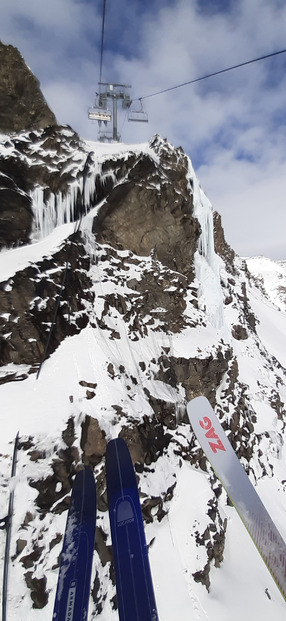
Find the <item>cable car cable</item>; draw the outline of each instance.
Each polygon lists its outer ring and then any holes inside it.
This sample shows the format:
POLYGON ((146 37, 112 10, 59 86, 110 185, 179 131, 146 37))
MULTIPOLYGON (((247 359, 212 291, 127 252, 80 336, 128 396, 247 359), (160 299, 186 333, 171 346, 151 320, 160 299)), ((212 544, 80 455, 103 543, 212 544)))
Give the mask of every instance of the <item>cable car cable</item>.
POLYGON ((247 61, 238 64, 215 72, 194 79, 180 84, 172 87, 170 87, 154 93, 140 97, 139 99, 141 100, 157 96, 158 95, 169 92, 176 89, 195 83, 226 72, 257 62, 272 57, 285 53, 286 49, 284 49, 279 51, 275 52, 247 61))
POLYGON ((106 6, 106 0, 103 0, 103 5, 102 24, 101 44, 100 61, 100 76, 99 83, 103 82, 102 81, 102 73, 103 61, 104 41, 105 20, 106 6))

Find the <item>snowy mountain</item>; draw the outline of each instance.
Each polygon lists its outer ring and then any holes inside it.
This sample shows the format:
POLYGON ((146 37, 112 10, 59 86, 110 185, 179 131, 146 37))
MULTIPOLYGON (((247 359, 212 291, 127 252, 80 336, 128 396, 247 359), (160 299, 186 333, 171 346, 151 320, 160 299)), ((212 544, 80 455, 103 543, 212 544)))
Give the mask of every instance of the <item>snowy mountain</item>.
MULTIPOLYGON (((8 619, 51 620, 62 544, 73 475, 83 464, 92 467, 97 481, 98 512, 89 619, 118 620, 105 480, 105 453, 108 440, 121 436, 128 443, 137 476, 160 621, 219 620, 284 618, 285 602, 195 439, 186 414, 186 401, 202 393, 210 400, 241 462, 284 539, 286 535, 285 516, 285 450, 286 354, 283 346, 286 327, 285 296, 285 265, 262 258, 244 259, 237 256, 225 241, 221 222, 201 188, 188 156, 158 136, 143 145, 105 144, 83 141, 68 127, 50 126, 2 136, 0 150, 1 189, 0 317, 1 323, 0 371, 1 428, 0 453, 1 458, 0 489, 3 518, 7 511, 10 490, 15 490, 7 603, 8 619), (10 477, 14 438, 20 431, 16 476, 10 477)), ((1 561, 4 553, 5 531, 0 531, 1 561)))
POLYGON ((279 261, 275 262, 265 257, 261 256, 260 257, 246 258, 247 265, 249 270, 252 274, 259 282, 268 296, 272 303, 274 303, 280 310, 285 312, 286 308, 286 261, 279 261))

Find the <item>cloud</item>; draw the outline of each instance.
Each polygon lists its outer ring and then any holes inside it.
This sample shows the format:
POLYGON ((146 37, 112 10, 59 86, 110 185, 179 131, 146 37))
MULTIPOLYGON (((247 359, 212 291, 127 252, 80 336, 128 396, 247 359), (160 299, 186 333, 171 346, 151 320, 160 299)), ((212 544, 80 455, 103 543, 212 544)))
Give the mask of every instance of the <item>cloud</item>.
MULTIPOLYGON (((283 238, 285 202, 286 120, 286 54, 262 61, 155 97, 142 99, 149 116, 149 124, 128 124, 125 113, 119 113, 119 126, 123 140, 130 143, 147 141, 156 131, 177 146, 181 145, 191 157, 203 188, 222 216, 227 238, 239 254, 266 254, 274 258, 286 258, 286 249, 283 238), (253 235, 246 223, 256 224, 258 233, 253 235)), ((224 0, 214 3, 209 0, 159 0, 153 1, 107 0, 103 75, 104 79, 132 84, 132 97, 143 97, 169 87, 285 47, 286 4, 281 0, 224 0)), ((99 76, 102 2, 92 0, 51 0, 47 4, 35 0, 3 0, 0 9, 0 37, 4 42, 16 45, 33 71, 40 80, 42 89, 59 122, 70 124, 85 138, 95 139, 98 127, 87 119, 87 107, 93 104, 99 76)))
POLYGON ((214 207, 221 215, 227 241, 233 247, 236 252, 242 256, 264 255, 279 260, 285 260, 285 241, 286 219, 285 199, 286 181, 286 161, 262 163, 250 162, 235 159, 227 152, 215 161, 198 169, 197 173, 200 180, 205 179, 204 190, 211 198, 214 207))

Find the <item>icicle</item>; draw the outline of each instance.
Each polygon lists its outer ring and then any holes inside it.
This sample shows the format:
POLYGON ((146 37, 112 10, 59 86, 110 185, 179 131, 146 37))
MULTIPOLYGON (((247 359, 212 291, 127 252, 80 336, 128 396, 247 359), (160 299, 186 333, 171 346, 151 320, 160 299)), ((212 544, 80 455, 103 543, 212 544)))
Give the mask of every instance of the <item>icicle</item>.
MULTIPOLYGON (((97 168, 93 174, 85 179, 84 189, 83 186, 83 178, 68 186, 66 193, 59 192, 56 194, 50 193, 49 198, 44 199, 45 188, 39 187, 35 188, 31 195, 32 201, 32 207, 34 215, 34 222, 32 239, 42 239, 49 235, 56 227, 66 223, 74 222, 78 219, 77 204, 77 200, 79 195, 83 197, 83 215, 86 215, 90 206, 93 202, 96 194, 97 179, 99 172, 97 168)), ((100 177, 100 181, 103 188, 111 179, 114 186, 116 182, 115 175, 110 172, 100 177)))
POLYGON ((36 232, 40 231, 41 238, 43 235, 43 230, 44 222, 43 224, 44 216, 44 208, 43 193, 43 189, 39 187, 37 187, 34 192, 34 198, 33 196, 32 204, 34 212, 35 220, 34 219, 35 225, 35 230, 36 232))
POLYGON ((90 177, 87 177, 85 181, 84 198, 85 212, 86 210, 86 206, 89 205, 95 194, 96 190, 96 174, 95 174, 90 177))
POLYGON ((211 204, 201 189, 198 181, 190 163, 189 168, 189 177, 193 191, 193 196, 194 216, 198 219, 201 228, 201 232, 198 244, 198 249, 194 256, 195 263, 196 275, 200 284, 200 288, 199 292, 201 307, 205 309, 210 322, 216 329, 221 329, 224 323, 223 304, 223 299, 220 282, 220 272, 219 268, 220 258, 216 255, 214 245, 213 213, 211 204))
POLYGON ((200 236, 198 249, 201 255, 205 257, 210 266, 215 270, 217 266, 214 244, 213 218, 213 216, 211 209, 206 209, 201 211, 199 219, 202 231, 200 236))
POLYGON ((32 238, 42 239, 49 235, 57 226, 75 221, 76 217, 76 206, 78 190, 78 186, 75 184, 68 188, 68 191, 64 197, 61 191, 56 194, 51 193, 48 199, 44 200, 44 188, 38 187, 34 190, 31 196, 32 200, 32 207, 34 214, 34 225, 32 238))

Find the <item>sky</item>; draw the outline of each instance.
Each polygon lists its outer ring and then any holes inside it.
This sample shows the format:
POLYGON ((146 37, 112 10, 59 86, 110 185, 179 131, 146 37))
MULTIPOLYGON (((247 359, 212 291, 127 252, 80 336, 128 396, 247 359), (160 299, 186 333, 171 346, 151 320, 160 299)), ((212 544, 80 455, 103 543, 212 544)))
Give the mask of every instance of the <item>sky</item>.
MULTIPOLYGON (((226 240, 240 256, 264 255, 275 260, 286 260, 286 53, 197 83, 154 96, 159 91, 225 68, 286 48, 285 26, 286 20, 286 5, 284 0, 143 0, 106 0, 105 27, 102 80, 133 85, 130 94, 136 107, 140 96, 149 119, 148 123, 128 123, 126 111, 120 111, 118 126, 123 143, 146 142, 157 132, 177 147, 181 146, 190 157, 202 187, 216 210, 221 214, 226 240)), ((0 41, 17 47, 40 82, 44 96, 60 123, 72 126, 84 139, 98 140, 98 124, 88 120, 88 108, 94 104, 99 82, 103 0, 51 0, 47 3, 31 0, 0 0, 0 41)))

